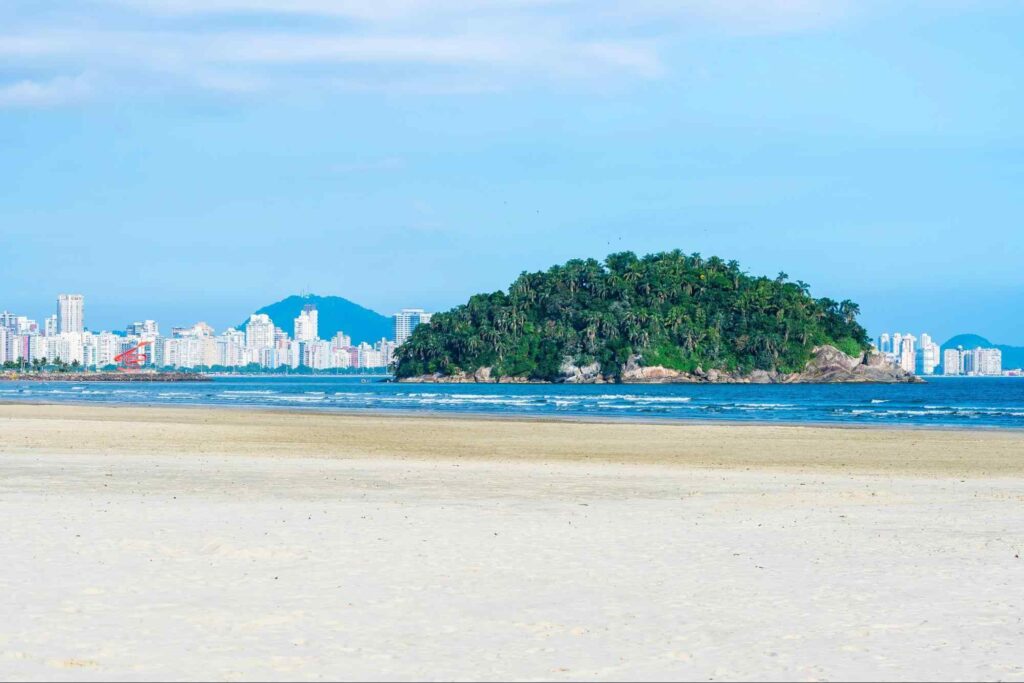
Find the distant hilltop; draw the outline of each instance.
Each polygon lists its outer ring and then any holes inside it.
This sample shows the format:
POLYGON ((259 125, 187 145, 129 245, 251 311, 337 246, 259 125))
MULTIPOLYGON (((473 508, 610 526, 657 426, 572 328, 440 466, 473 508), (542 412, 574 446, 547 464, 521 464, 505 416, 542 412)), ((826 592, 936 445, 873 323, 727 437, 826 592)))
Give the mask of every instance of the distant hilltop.
MULTIPOLYGON (((338 296, 294 295, 261 308, 254 313, 268 315, 276 326, 291 333, 295 320, 307 305, 311 304, 315 306, 318 312, 319 338, 330 339, 340 331, 351 337, 353 344, 357 345, 362 342, 373 343, 383 338, 391 338, 394 333, 394 323, 391 317, 385 316, 338 296)), ((245 329, 245 321, 239 325, 237 329, 245 329)))
POLYGON ((943 352, 948 349, 955 349, 961 346, 967 350, 979 348, 992 348, 999 349, 1002 353, 1002 368, 1009 369, 1024 368, 1024 347, 994 344, 986 338, 976 334, 962 334, 954 337, 945 342, 941 348, 943 352))
POLYGON ((435 314, 429 325, 420 325, 397 351, 397 378, 408 381, 687 382, 838 382, 842 381, 913 382, 916 377, 871 351, 866 331, 856 320, 859 310, 854 302, 812 298, 807 283, 792 281, 782 272, 775 278, 750 276, 734 261, 676 251, 639 257, 629 252, 610 255, 605 261, 574 260, 545 272, 523 273, 506 291, 475 295, 465 304, 445 313, 435 314))

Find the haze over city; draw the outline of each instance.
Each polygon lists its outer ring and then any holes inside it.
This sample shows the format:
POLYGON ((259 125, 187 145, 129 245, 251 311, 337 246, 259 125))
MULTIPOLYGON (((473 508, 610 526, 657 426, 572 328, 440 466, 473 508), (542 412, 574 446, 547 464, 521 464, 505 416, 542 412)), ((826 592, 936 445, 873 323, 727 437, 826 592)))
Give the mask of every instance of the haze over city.
POLYGON ((88 297, 91 328, 120 329, 133 320, 155 318, 168 327, 204 320, 218 329, 237 324, 260 306, 302 291, 339 295, 386 314, 410 305, 440 312, 476 293, 505 288, 522 270, 540 270, 571 258, 680 249, 737 260, 752 273, 774 275, 779 269, 811 284, 814 295, 855 299, 873 336, 892 329, 927 330, 938 340, 973 331, 1000 343, 1024 344, 1020 226, 1024 133, 1022 6, 1015 2, 743 2, 631 3, 628 11, 609 3, 378 3, 365 7, 335 2, 293 2, 286 12, 254 0, 189 2, 131 0, 78 4, 15 0, 0 7, 0 248, 6 256, 0 306, 42 318, 53 310, 53 292, 80 292, 88 297))

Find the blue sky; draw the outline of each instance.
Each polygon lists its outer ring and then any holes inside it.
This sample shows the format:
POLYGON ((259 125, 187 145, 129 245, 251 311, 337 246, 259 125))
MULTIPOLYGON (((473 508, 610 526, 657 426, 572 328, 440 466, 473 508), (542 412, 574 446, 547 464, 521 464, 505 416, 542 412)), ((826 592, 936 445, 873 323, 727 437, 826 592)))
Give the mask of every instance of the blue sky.
POLYGON ((738 259, 751 273, 785 273, 811 283, 815 295, 858 300, 871 333, 894 328, 939 337, 974 331, 1003 343, 1024 344, 1024 39, 1024 6, 1021 2, 784 0, 640 0, 630 3, 572 0, 381 0, 371 3, 336 0, 9 0, 0 7, 0 307, 41 318, 50 313, 58 290, 87 295, 87 323, 96 330, 154 316, 167 326, 205 320, 221 328, 290 293, 338 294, 387 314, 403 306, 447 309, 479 291, 503 288, 521 271, 628 248, 639 253, 677 248, 738 259))

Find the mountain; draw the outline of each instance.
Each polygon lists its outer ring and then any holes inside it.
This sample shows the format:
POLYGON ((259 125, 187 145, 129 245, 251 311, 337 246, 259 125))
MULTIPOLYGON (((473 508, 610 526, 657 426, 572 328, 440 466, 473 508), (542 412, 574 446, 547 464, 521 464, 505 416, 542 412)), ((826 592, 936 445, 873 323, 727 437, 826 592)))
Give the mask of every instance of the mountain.
POLYGON ((1002 351, 1003 369, 1024 368, 1024 347, 1018 347, 1006 345, 994 344, 982 336, 974 334, 962 334, 951 338, 941 346, 943 352, 948 349, 954 349, 960 346, 968 350, 980 347, 985 348, 996 348, 1002 351))
POLYGON ((846 354, 854 364, 870 346, 865 329, 855 321, 860 309, 854 303, 812 298, 805 282, 791 282, 784 273, 775 278, 749 276, 735 262, 676 251, 639 257, 629 252, 610 255, 605 261, 574 260, 545 272, 523 273, 506 291, 475 295, 464 305, 434 316, 430 325, 420 325, 398 352, 398 378, 471 376, 558 381, 582 375, 599 380, 621 381, 645 375, 641 368, 659 369, 685 377, 725 374, 739 382, 758 371, 780 377, 804 372, 820 347, 832 346, 846 354))
MULTIPOLYGON (((315 305, 318 312, 318 327, 320 339, 331 339, 339 330, 351 337, 354 345, 363 342, 374 343, 383 337, 392 338, 394 331, 392 319, 358 305, 342 297, 309 295, 305 296, 294 295, 259 309, 256 313, 268 315, 277 327, 292 335, 295 319, 307 304, 315 305)), ((237 328, 244 329, 244 323, 237 328)))

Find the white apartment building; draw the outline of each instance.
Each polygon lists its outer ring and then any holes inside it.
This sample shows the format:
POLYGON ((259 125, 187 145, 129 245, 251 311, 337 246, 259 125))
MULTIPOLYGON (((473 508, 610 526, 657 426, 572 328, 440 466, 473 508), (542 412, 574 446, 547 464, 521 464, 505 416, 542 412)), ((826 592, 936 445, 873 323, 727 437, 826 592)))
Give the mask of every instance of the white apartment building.
POLYGON ((336 368, 343 369, 351 367, 351 353, 347 347, 343 347, 341 348, 332 348, 331 353, 331 367, 336 368))
POLYGON ((138 321, 131 324, 126 328, 126 336, 148 337, 153 338, 159 336, 159 326, 157 322, 152 320, 138 321))
POLYGON ((24 316, 19 316, 5 311, 0 314, 0 328, 4 328, 14 335, 28 335, 37 334, 39 330, 37 322, 24 316))
POLYGON ((326 341, 317 340, 302 343, 302 362, 301 364, 309 368, 322 370, 334 367, 331 363, 332 357, 332 351, 330 343, 326 341))
POLYGON ((8 362, 15 361, 13 349, 13 340, 15 336, 4 326, 0 326, 0 364, 8 362))
POLYGON ((1002 374, 1002 355, 1001 350, 993 348, 986 349, 978 347, 973 352, 973 370, 976 375, 985 376, 998 376, 1002 374))
POLYGON ((964 374, 963 351, 962 346, 955 349, 945 349, 943 356, 943 374, 949 376, 959 376, 964 374))
POLYGON ((267 314, 252 314, 246 326, 245 335, 245 346, 249 349, 260 350, 273 348, 275 341, 275 326, 267 314))
POLYGON ((381 353, 382 368, 390 366, 394 359, 394 355, 398 345, 394 342, 385 338, 383 338, 374 344, 374 348, 381 353))
POLYGON ((941 363, 941 349, 927 333, 921 335, 916 354, 915 372, 920 375, 933 375, 936 369, 941 363))
POLYGON ((433 314, 425 312, 423 309, 403 309, 394 315, 394 341, 398 346, 405 342, 419 324, 429 323, 433 314))
POLYGON ((115 364, 114 358, 119 354, 120 337, 109 332, 102 332, 96 336, 96 365, 100 368, 115 364))
POLYGON ((84 330, 84 296, 77 294, 60 294, 57 300, 57 334, 81 334, 84 330))
POLYGON ((294 339, 298 342, 310 342, 319 339, 318 332, 318 312, 314 304, 307 304, 294 322, 294 339))
POLYGON ((908 334, 901 337, 900 353, 898 362, 901 368, 910 373, 914 373, 916 368, 916 337, 908 334))
POLYGON ((880 335, 877 347, 879 352, 883 354, 890 354, 893 352, 892 339, 888 332, 880 335))
POLYGON ((239 367, 247 364, 247 359, 244 333, 233 328, 226 331, 215 339, 216 359, 212 365, 216 365, 228 367, 239 367))
POLYGON ((351 337, 345 334, 341 331, 339 331, 332 340, 332 349, 341 349, 351 347, 352 343, 351 337))
POLYGON ((368 344, 364 342, 357 347, 358 359, 358 368, 381 368, 385 366, 383 359, 383 355, 380 350, 375 349, 368 344))
POLYGON ((205 354, 206 338, 197 336, 183 336, 163 340, 162 364, 169 367, 180 368, 194 368, 205 364, 205 354))
POLYGON ((45 357, 46 345, 45 341, 47 337, 35 336, 28 337, 28 343, 26 344, 28 353, 28 359, 31 361, 39 359, 40 360, 45 357))
POLYGON ((84 354, 83 333, 63 333, 55 336, 46 338, 45 351, 45 357, 51 362, 62 361, 69 364, 76 362, 84 364, 84 354))

